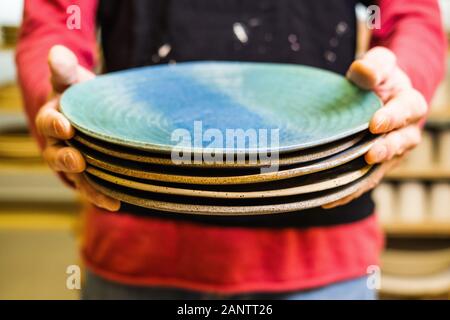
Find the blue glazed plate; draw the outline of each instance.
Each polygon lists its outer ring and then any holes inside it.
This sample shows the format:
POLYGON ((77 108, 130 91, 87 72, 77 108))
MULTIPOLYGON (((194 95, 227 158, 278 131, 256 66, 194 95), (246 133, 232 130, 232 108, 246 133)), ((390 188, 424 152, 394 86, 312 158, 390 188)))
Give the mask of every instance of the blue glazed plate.
POLYGON ((190 147, 191 152, 213 151, 227 153, 250 153, 262 151, 279 152, 296 151, 329 143, 367 129, 370 118, 382 104, 375 94, 358 88, 343 77, 334 73, 310 67, 284 64, 229 62, 191 62, 133 69, 99 76, 95 79, 69 88, 63 95, 61 101, 62 112, 76 128, 85 134, 104 141, 124 146, 155 152, 170 152, 175 147, 190 147), (233 139, 235 133, 243 140, 233 139))

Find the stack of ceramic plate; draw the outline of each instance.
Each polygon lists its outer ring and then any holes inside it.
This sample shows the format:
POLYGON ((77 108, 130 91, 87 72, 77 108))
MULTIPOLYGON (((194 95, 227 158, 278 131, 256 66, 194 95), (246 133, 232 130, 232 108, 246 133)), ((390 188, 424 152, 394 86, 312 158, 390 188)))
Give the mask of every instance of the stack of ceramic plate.
POLYGON ((308 67, 281 64, 222 62, 198 62, 142 68, 100 76, 93 80, 74 86, 65 92, 61 100, 62 111, 77 130, 76 135, 68 143, 79 150, 84 156, 88 165, 85 175, 93 186, 108 195, 127 203, 156 210, 180 213, 218 215, 244 215, 289 212, 323 205, 354 193, 375 169, 364 163, 363 156, 377 139, 367 131, 369 119, 382 104, 374 94, 359 89, 340 76, 330 72, 308 67))

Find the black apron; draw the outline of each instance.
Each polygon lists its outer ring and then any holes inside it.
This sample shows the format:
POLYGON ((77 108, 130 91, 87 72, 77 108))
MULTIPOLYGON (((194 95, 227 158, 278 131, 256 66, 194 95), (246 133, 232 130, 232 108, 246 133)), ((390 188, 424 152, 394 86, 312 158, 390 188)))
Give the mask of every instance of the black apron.
MULTIPOLYGON (((99 2, 98 21, 101 32, 105 71, 110 72, 135 67, 165 63, 200 60, 221 60, 275 62, 301 64, 325 69, 344 74, 354 59, 356 44, 356 23, 355 10, 356 0, 176 0, 103 0, 99 2)), ((360 220, 372 214, 374 210, 374 204, 369 193, 347 205, 329 210, 318 208, 283 214, 254 216, 232 217, 186 215, 154 211, 123 203, 121 211, 135 214, 224 226, 265 227, 275 228, 290 227, 302 228, 316 226, 324 226, 348 223, 360 220)))

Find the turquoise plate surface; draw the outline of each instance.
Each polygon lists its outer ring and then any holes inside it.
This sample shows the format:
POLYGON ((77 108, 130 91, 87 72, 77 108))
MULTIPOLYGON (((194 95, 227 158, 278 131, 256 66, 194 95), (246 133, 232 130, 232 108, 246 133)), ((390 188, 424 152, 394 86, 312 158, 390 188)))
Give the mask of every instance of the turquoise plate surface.
POLYGON ((209 62, 203 61, 138 68, 99 76, 95 79, 71 87, 63 95, 61 101, 62 112, 78 130, 97 139, 129 147, 156 152, 169 152, 176 146, 180 146, 180 135, 172 137, 173 132, 188 134, 188 140, 183 140, 183 147, 192 146, 191 152, 212 151, 227 153, 251 153, 263 150, 284 152, 300 150, 329 143, 367 129, 369 120, 377 109, 381 107, 381 103, 375 94, 360 89, 338 74, 310 67, 285 64, 235 62, 209 62), (231 143, 227 138, 227 130, 238 130, 257 133, 257 139, 244 139, 244 144, 231 143))

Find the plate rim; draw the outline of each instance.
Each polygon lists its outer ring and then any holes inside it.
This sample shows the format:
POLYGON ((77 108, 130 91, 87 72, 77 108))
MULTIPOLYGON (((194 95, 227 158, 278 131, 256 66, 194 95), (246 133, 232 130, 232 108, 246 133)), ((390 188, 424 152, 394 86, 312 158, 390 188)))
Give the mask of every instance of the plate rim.
POLYGON ((267 182, 292 178, 330 169, 349 162, 364 155, 374 144, 380 137, 379 136, 360 144, 356 145, 340 154, 335 155, 318 161, 308 165, 288 169, 262 173, 236 176, 216 176, 212 177, 208 176, 195 176, 170 174, 132 169, 120 165, 108 163, 102 160, 95 159, 92 155, 83 154, 87 163, 91 165, 107 171, 123 175, 142 179, 176 183, 207 185, 236 184, 246 184, 262 182, 267 182))
POLYGON ((165 201, 144 199, 117 191, 112 190, 104 186, 98 184, 91 179, 87 178, 88 183, 101 192, 120 201, 146 208, 165 212, 187 214, 197 215, 226 216, 242 216, 261 215, 285 213, 297 211, 319 206, 339 200, 357 191, 378 169, 374 168, 363 177, 349 185, 338 188, 340 190, 336 192, 331 191, 323 196, 306 200, 285 204, 275 204, 252 206, 222 206, 202 205, 182 204, 165 201), (144 205, 145 202, 154 204, 151 206, 144 205), (135 203, 130 203, 128 199, 132 199, 135 203))
MULTIPOLYGON (((272 148, 266 149, 244 149, 247 151, 244 153, 252 155, 260 153, 264 153, 279 152, 280 154, 285 153, 305 150, 306 149, 315 147, 334 142, 364 131, 369 128, 369 121, 350 130, 343 132, 332 137, 320 139, 307 143, 300 144, 281 147, 276 150, 272 148)), ((93 138, 125 147, 139 149, 137 150, 148 151, 158 153, 170 153, 174 150, 174 146, 169 147, 161 144, 145 143, 134 140, 128 140, 129 143, 121 139, 113 137, 109 137, 103 134, 96 133, 88 129, 82 127, 72 121, 73 120, 68 119, 72 126, 83 133, 93 138)), ((209 148, 201 148, 189 147, 190 152, 196 154, 211 153, 215 152, 215 149, 209 148)), ((224 155, 241 153, 239 151, 226 149, 222 149, 224 155)), ((66 114, 62 114, 67 118, 66 114)))
POLYGON ((340 174, 333 178, 333 186, 325 186, 328 181, 322 180, 323 181, 293 187, 278 189, 273 189, 261 191, 216 191, 196 189, 190 189, 183 187, 178 188, 173 187, 153 185, 150 183, 145 183, 131 180, 108 173, 94 167, 87 167, 86 172, 90 175, 94 176, 99 179, 124 187, 141 191, 173 195, 206 198, 233 199, 257 199, 273 197, 278 197, 298 195, 323 191, 343 186, 355 181, 364 176, 374 166, 370 165, 369 165, 340 174))
MULTIPOLYGON (((138 152, 132 154, 132 150, 123 152, 111 149, 100 145, 102 143, 111 143, 102 141, 100 143, 88 140, 89 138, 96 139, 91 136, 87 139, 79 134, 75 134, 71 140, 65 141, 69 146, 77 148, 76 144, 81 144, 84 148, 91 149, 95 151, 121 159, 148 164, 167 165, 171 166, 190 167, 221 168, 260 168, 270 165, 270 163, 261 163, 259 159, 257 163, 238 163, 234 161, 232 163, 228 162, 214 163, 202 161, 201 163, 194 163, 196 162, 176 164, 169 159, 155 156, 139 155, 138 152)), ((322 149, 306 155, 296 155, 290 157, 288 153, 278 158, 278 165, 283 166, 299 164, 312 161, 316 161, 328 157, 332 156, 349 149, 362 141, 371 137, 371 134, 367 132, 360 132, 342 139, 344 143, 327 148, 315 147, 322 149)))

